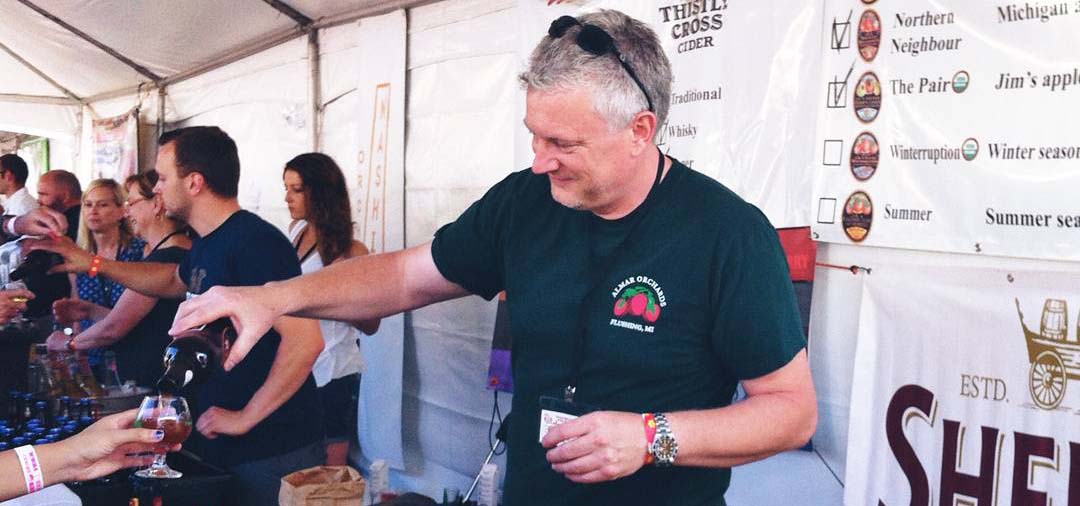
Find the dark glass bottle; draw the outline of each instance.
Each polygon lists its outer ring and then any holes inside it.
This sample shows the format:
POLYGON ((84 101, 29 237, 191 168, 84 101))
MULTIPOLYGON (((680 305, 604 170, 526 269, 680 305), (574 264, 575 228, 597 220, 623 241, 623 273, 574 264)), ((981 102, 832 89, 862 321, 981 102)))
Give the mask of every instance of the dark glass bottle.
POLYGON ((63 257, 56 253, 40 250, 36 250, 27 254, 17 268, 12 271, 9 276, 11 280, 16 281, 45 275, 50 268, 63 263, 63 257))
POLYGON ((201 328, 188 330, 175 337, 166 349, 163 358, 165 371, 156 384, 160 393, 170 393, 175 394, 186 388, 198 385, 206 381, 214 370, 221 367, 222 363, 237 335, 229 320, 222 319, 206 325, 201 328))
POLYGON ((9 391, 7 417, 9 427, 18 427, 24 421, 21 419, 22 411, 22 400, 20 391, 13 389, 9 391))
POLYGON ((51 417, 49 411, 49 403, 46 401, 38 401, 34 403, 33 414, 33 419, 37 420, 42 427, 50 427, 51 417))

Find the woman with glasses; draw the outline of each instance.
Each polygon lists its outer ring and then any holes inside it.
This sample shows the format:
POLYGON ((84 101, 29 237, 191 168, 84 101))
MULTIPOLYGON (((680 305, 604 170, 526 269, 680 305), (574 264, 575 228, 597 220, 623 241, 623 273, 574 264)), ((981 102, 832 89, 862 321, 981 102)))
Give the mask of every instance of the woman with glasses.
MULTIPOLYGON (((368 250, 363 243, 353 239, 350 201, 342 172, 331 157, 320 153, 307 153, 295 157, 286 164, 283 175, 286 194, 285 199, 293 221, 288 231, 304 273, 316 271, 332 263, 367 254, 368 250)), ((347 323, 327 320, 320 320, 325 345, 312 370, 323 403, 327 438, 327 465, 345 465, 350 439, 356 432, 357 399, 360 376, 364 365, 359 346, 359 330, 369 335, 377 331, 380 321, 376 319, 359 323, 355 328, 347 323)))
MULTIPOLYGON (((70 338, 61 333, 54 333, 49 340, 50 348, 75 350, 109 348, 116 354, 118 374, 122 380, 133 380, 140 386, 153 386, 162 373, 162 352, 171 340, 167 333, 180 299, 159 299, 143 295, 133 291, 124 291, 112 309, 83 299, 65 299, 54 303, 54 313, 61 324, 88 318, 97 322, 84 331, 70 338)), ((179 264, 192 246, 185 224, 166 215, 162 198, 151 191, 158 180, 155 170, 128 177, 124 184, 127 190, 126 215, 134 233, 140 238, 141 249, 137 254, 143 261, 179 264)))

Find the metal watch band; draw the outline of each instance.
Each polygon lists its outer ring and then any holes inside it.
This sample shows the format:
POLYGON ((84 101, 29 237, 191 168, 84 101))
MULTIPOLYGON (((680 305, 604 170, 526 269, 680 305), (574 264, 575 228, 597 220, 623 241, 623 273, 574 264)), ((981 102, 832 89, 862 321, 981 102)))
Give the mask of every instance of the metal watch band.
POLYGON ((655 465, 659 467, 667 467, 673 465, 678 453, 678 444, 669 422, 664 413, 656 413, 654 416, 656 423, 656 435, 649 452, 654 456, 655 465))

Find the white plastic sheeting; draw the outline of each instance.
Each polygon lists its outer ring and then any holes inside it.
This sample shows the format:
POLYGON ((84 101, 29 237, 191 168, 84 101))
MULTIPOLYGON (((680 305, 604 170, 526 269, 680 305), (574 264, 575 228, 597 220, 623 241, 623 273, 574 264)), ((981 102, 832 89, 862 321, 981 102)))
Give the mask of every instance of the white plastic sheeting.
MULTIPOLYGON (((514 1, 454 0, 414 9, 409 12, 409 94, 406 155, 406 228, 408 246, 427 242, 438 227, 454 219, 488 188, 516 168, 514 161, 514 132, 521 120, 514 110, 517 104, 515 76, 519 69, 515 51, 516 38, 514 1)), ((406 326, 403 430, 406 441, 406 472, 395 477, 402 487, 441 498, 441 487, 453 486, 466 490, 488 451, 487 429, 492 407, 492 394, 485 389, 488 354, 494 325, 495 305, 474 296, 411 311, 406 326)), ((509 408, 509 396, 499 397, 505 413, 509 408)), ((495 462, 505 465, 502 456, 495 462)))
POLYGON ((281 174, 285 162, 299 153, 311 151, 307 53, 306 39, 297 39, 231 65, 170 87, 167 102, 166 117, 171 126, 217 125, 226 131, 237 143, 241 159, 240 202, 243 207, 280 226, 289 223, 282 189, 281 174))
MULTIPOLYGON (((169 79, 200 69, 298 31, 298 22, 262 0, 189 0, 182 2, 155 0, 132 2, 125 0, 31 0, 33 5, 90 37, 158 77, 169 79)), ((0 43, 82 99, 130 88, 153 80, 19 0, 0 0, 0 43)), ((367 9, 385 9, 400 2, 389 0, 293 0, 286 2, 302 16, 314 21, 330 19, 367 9)), ((0 84, 0 93, 63 97, 63 92, 41 80, 27 77, 25 65, 5 55, 0 58, 0 74, 6 77, 0 84), (20 76, 9 80, 6 76, 20 76)))

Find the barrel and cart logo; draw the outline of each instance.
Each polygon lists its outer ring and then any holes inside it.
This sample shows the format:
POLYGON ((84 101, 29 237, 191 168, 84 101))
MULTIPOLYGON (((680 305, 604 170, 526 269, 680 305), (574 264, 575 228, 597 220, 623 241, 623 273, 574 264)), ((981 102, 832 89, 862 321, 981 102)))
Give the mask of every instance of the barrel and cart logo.
POLYGON ((877 76, 872 72, 867 72, 860 77, 855 90, 853 99, 855 112, 859 120, 865 123, 873 122, 879 114, 882 104, 882 89, 881 84, 877 76))
POLYGON ((1070 380, 1080 380, 1080 326, 1076 329, 1077 335, 1069 336, 1068 307, 1066 300, 1049 298, 1044 301, 1042 314, 1037 332, 1031 329, 1026 325, 1019 300, 1014 298, 1028 353, 1029 371, 1029 393, 1034 404, 1043 410, 1054 410, 1060 406, 1064 397, 1070 380))
POLYGON ((882 36, 882 29, 881 20, 878 14, 872 9, 868 9, 861 15, 858 27, 857 41, 858 51, 863 60, 867 62, 873 61, 878 53, 882 36))
POLYGON ((865 181, 874 175, 879 163, 879 154, 880 148, 876 138, 871 132, 863 132, 857 136, 852 146, 851 154, 849 159, 851 171, 854 177, 860 181, 865 181))
POLYGON ((871 199, 865 192, 857 191, 849 196, 844 206, 842 217, 842 225, 845 233, 853 242, 861 242, 866 238, 870 231, 873 219, 873 205, 871 199))
POLYGON ((628 277, 619 283, 611 292, 614 301, 612 310, 614 317, 610 321, 610 325, 650 333, 654 331, 653 324, 660 320, 662 312, 667 303, 663 290, 657 282, 648 276, 637 275, 628 277))

